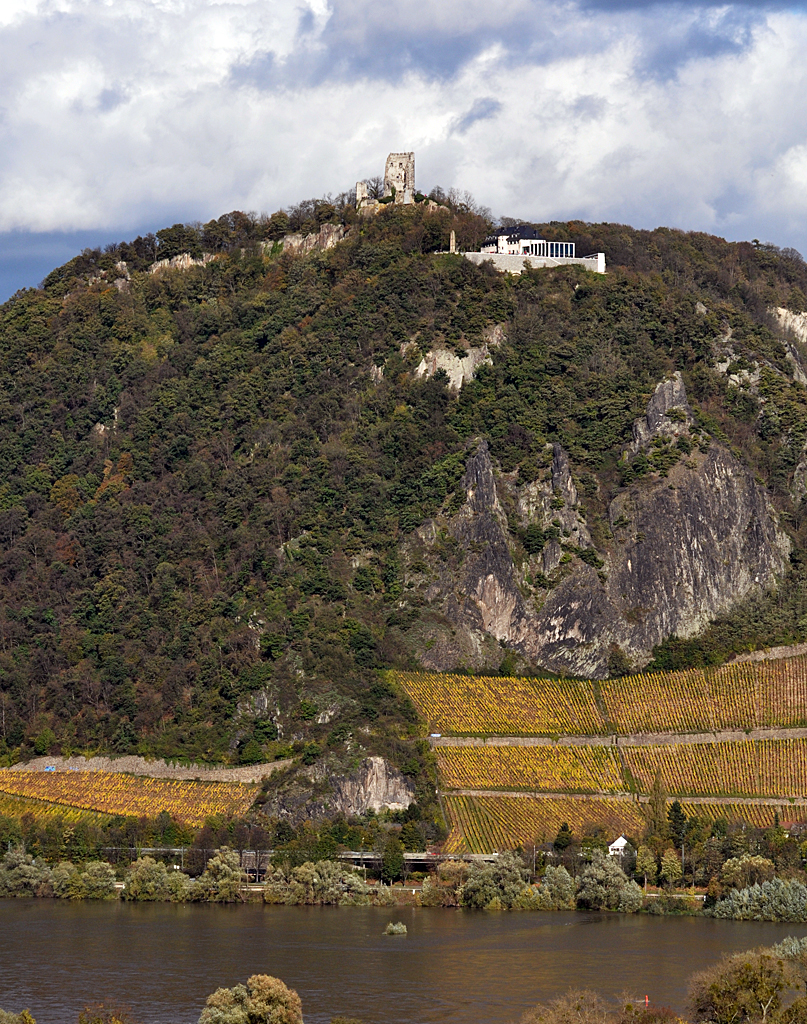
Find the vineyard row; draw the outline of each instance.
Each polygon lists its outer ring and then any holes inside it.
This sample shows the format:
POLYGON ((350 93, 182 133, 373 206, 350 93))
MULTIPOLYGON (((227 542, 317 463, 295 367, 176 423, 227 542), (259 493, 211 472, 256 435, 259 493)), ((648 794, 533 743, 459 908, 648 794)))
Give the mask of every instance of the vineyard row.
POLYGON ((232 816, 244 815, 254 799, 255 788, 244 784, 190 782, 102 772, 35 772, 0 770, 0 793, 31 798, 53 804, 111 815, 154 816, 164 811, 180 821, 196 827, 202 825, 207 818, 215 815, 232 816))
POLYGON ((647 795, 658 771, 668 791, 673 795, 793 798, 807 797, 807 739, 782 739, 715 743, 624 747, 576 746, 527 746, 437 747, 436 752, 442 785, 448 789, 518 789, 540 792, 599 793, 639 792, 647 795))
POLYGON ((633 675, 609 680, 545 679, 464 676, 440 673, 391 673, 393 679, 403 687, 433 732, 461 735, 601 735, 613 732, 627 734, 658 731, 681 732, 709 732, 735 728, 792 728, 807 725, 807 655, 757 662, 742 662, 711 669, 633 675))
MULTIPOLYGON (((442 799, 452 828, 445 847, 447 853, 488 853, 552 841, 563 822, 568 823, 573 832, 580 835, 593 825, 604 825, 612 839, 623 833, 630 835, 640 834, 644 826, 640 808, 633 802, 607 799, 597 800, 531 797, 517 798, 493 795, 479 797, 447 795, 442 799)), ((694 802, 683 802, 683 809, 688 816, 696 816, 708 820, 719 818, 744 821, 758 827, 772 826, 777 808, 771 805, 725 804, 705 804, 694 802)), ((807 813, 807 807, 793 810, 793 817, 804 817, 807 813)))

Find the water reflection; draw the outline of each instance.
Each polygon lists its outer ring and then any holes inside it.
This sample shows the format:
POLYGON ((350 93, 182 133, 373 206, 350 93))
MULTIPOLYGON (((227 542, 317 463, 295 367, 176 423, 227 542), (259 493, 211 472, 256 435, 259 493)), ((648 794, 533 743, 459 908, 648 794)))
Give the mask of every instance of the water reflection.
POLYGON ((254 973, 275 974, 301 993, 306 1024, 325 1024, 338 1014, 360 1017, 369 1024, 510 1024, 527 1007, 573 987, 592 987, 612 996, 628 991, 662 1005, 684 1007, 686 979, 692 972, 726 952, 776 942, 788 934, 807 935, 805 926, 588 914, 480 913, 420 909, 344 908, 66 903, 42 900, 4 900, 0 902, 0 1008, 17 1010, 29 1005, 39 1024, 74 1024, 83 1005, 108 999, 129 1005, 143 1024, 195 1024, 206 995, 220 985, 230 986, 254 973), (388 920, 404 920, 410 933, 402 939, 381 935, 388 920))

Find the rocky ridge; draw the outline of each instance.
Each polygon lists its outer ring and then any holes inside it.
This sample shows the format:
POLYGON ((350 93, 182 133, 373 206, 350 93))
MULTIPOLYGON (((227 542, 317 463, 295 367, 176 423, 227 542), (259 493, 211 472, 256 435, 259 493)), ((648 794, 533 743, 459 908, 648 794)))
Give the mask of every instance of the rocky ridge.
POLYGON ((514 648, 533 663, 554 671, 601 678, 615 668, 640 667, 651 657, 652 647, 671 635, 694 636, 712 620, 752 593, 771 586, 787 566, 791 545, 763 488, 728 449, 705 438, 695 424, 679 373, 659 383, 643 417, 634 423, 632 443, 624 458, 650 470, 617 492, 609 502, 596 546, 566 454, 559 444, 547 450, 547 464, 539 480, 519 487, 514 476, 497 472, 484 440, 470 454, 462 484, 465 500, 457 514, 439 516, 425 523, 406 547, 409 589, 418 593, 429 611, 418 639, 423 667, 441 671, 462 667, 498 667, 503 647, 514 648))

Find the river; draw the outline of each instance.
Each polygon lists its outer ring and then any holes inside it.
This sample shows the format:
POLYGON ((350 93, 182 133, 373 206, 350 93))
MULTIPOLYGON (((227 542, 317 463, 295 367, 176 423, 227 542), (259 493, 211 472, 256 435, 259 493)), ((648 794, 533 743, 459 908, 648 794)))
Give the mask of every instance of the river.
POLYGON ((727 952, 771 944, 790 934, 807 935, 807 926, 577 913, 495 913, 409 908, 392 909, 101 903, 19 899, 0 901, 0 1008, 17 1011, 29 1006, 38 1024, 75 1024, 84 1005, 106 1001, 128 1006, 141 1024, 196 1024, 206 996, 218 986, 231 986, 254 973, 275 974, 300 993, 306 1024, 326 1024, 336 1015, 359 1017, 367 1024, 511 1024, 526 1008, 575 987, 590 987, 612 997, 624 992, 681 1010, 685 1008, 687 976, 727 952), (407 937, 383 937, 382 930, 390 920, 402 920, 408 927, 407 937))

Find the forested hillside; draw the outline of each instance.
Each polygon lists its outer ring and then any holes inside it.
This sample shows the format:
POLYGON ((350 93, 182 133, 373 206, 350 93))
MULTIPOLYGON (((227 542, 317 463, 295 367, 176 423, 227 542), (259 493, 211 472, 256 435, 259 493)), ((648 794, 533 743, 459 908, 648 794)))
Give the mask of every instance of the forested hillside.
MULTIPOLYGON (((613 497, 717 446, 750 471, 792 547, 788 580, 771 591, 766 581, 700 637, 666 642, 655 654, 659 665, 714 663, 738 648, 804 638, 804 456, 807 439, 807 389, 795 379, 802 350, 770 310, 807 310, 807 267, 796 252, 662 229, 645 233, 618 225, 546 224, 546 237, 576 240, 580 252, 606 251, 609 273, 601 278, 571 266, 508 277, 436 250, 446 248, 452 226, 463 245, 477 245, 489 226, 472 210, 389 207, 374 219, 359 221, 349 207, 313 202, 261 221, 235 213, 201 228, 180 226, 103 252, 88 251, 0 309, 0 755, 92 749, 250 762, 294 753, 305 763, 348 767, 363 752, 382 753, 424 785, 428 758, 410 701, 379 669, 419 667, 436 631, 454 629, 428 588, 412 540, 427 519, 460 515, 467 498, 462 475, 482 440, 497 474, 521 489, 546 475, 556 444, 567 454, 589 540, 571 542, 563 526, 532 524, 503 507, 514 565, 525 566, 524 598, 537 608, 557 590, 569 565, 604 576, 615 531, 606 512, 613 497), (692 419, 687 436, 627 455, 634 428, 660 380, 681 371, 692 419), (460 390, 443 374, 415 375, 423 355, 437 348, 463 355, 498 326, 503 340, 460 390), (302 255, 283 250, 283 235, 342 219, 350 231, 335 247, 302 255), (185 252, 216 256, 204 265, 149 273, 151 263, 185 252), (557 540, 560 564, 543 573, 530 562, 557 540), (717 369, 729 339, 732 358, 717 369)), ((542 668, 530 648, 487 637, 486 662, 542 668)), ((429 555, 444 575, 463 563, 455 535, 435 529, 429 555)), ((610 672, 625 671, 631 654, 614 649, 610 672)))

